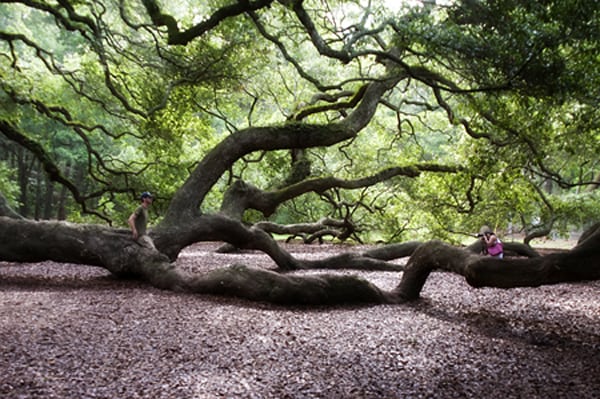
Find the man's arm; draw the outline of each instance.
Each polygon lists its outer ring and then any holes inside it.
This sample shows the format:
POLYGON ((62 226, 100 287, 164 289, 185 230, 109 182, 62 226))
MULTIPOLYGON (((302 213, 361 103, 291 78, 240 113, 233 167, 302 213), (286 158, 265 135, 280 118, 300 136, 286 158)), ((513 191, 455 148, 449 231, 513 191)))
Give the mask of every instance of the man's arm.
POLYGON ((131 229, 133 234, 133 238, 136 239, 138 238, 138 234, 137 230, 135 226, 135 221, 137 216, 135 212, 133 213, 132 213, 128 219, 128 223, 131 229))

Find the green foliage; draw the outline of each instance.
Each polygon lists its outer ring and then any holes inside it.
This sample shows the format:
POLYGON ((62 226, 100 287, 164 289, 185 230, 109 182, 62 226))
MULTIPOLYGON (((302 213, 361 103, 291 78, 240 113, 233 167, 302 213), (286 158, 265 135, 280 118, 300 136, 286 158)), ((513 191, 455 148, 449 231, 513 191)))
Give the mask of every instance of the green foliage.
POLYGON ((588 68, 592 66, 589 51, 598 51, 598 42, 592 38, 599 38, 598 8, 594 1, 574 1, 562 0, 539 2, 524 2, 512 0, 490 0, 481 2, 466 1, 457 3, 450 8, 449 18, 440 31, 428 43, 454 51, 449 54, 463 64, 469 74, 485 85, 509 85, 529 94, 533 93, 540 94, 559 100, 569 93, 588 92, 587 84, 574 77, 579 73, 590 72, 588 68))
POLYGON ((9 166, 4 162, 0 162, 0 192, 7 200, 9 205, 15 209, 17 208, 18 202, 18 192, 19 188, 17 184, 15 184, 16 179, 17 171, 16 169, 9 166))
MULTIPOLYGON (((457 240, 487 224, 501 230, 517 224, 523 229, 549 219, 562 231, 598 217, 598 195, 587 188, 600 172, 600 139, 597 101, 600 96, 600 12, 595 1, 544 0, 536 3, 513 0, 458 1, 444 7, 406 2, 395 4, 393 13, 386 10, 384 2, 332 1, 302 1, 325 45, 352 58, 346 60, 325 56, 288 4, 276 2, 252 14, 270 37, 263 36, 248 13, 226 19, 185 45, 168 45, 164 27, 153 28, 142 3, 105 4, 101 13, 86 2, 70 2, 80 18, 60 21, 40 8, 14 3, 0 4, 1 32, 20 37, 0 40, 0 120, 9 121, 41 146, 64 176, 76 185, 89 208, 122 225, 143 189, 158 194, 153 210, 156 221, 164 213, 169 201, 201 159, 230 134, 246 127, 341 121, 351 108, 301 114, 348 102, 361 86, 388 73, 381 62, 389 52, 406 78, 384 98, 374 118, 353 140, 329 147, 309 148, 305 154, 311 177, 330 176, 353 181, 388 167, 433 163, 462 169, 459 173, 423 172, 416 178, 396 177, 368 188, 305 194, 280 206, 272 219, 281 223, 313 222, 324 216, 352 218, 368 239, 388 242, 419 238, 457 240)), ((218 211, 226 186, 239 177, 262 189, 277 189, 290 180, 292 158, 287 150, 250 153, 236 162, 202 200, 203 211, 218 211)), ((231 1, 191 2, 180 0, 161 3, 161 11, 176 18, 180 30, 189 29, 231 1)), ((0 189, 14 202, 19 196, 13 164, 0 169, 0 189)), ((99 220, 81 212, 81 204, 68 202, 69 220, 99 220)), ((34 184, 43 184, 44 178, 31 172, 28 177, 34 184)), ((254 223, 262 216, 248 211, 245 221, 254 223)), ((67 18, 63 9, 55 14, 67 18)))

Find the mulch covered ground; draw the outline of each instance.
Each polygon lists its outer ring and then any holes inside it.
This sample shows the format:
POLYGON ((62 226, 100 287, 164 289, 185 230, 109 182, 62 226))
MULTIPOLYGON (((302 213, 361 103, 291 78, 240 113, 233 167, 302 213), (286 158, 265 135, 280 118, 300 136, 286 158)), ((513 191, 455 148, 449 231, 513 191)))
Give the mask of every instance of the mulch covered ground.
MULTIPOLYGON (((0 398, 403 398, 600 398, 600 281, 511 290, 470 288, 460 276, 435 272, 427 282, 420 301, 410 305, 326 308, 286 308, 231 299, 164 292, 137 282, 116 280, 99 268, 47 262, 39 264, 17 264, 0 262, 0 398)), ((213 253, 216 244, 200 244, 186 250, 178 261, 178 266, 199 272, 237 262, 260 267, 273 267, 269 259, 260 253, 226 255, 213 253)), ((347 249, 331 245, 287 246, 297 257, 322 257, 347 249)), ((365 277, 383 289, 391 289, 400 281, 399 273, 345 271, 365 277)))

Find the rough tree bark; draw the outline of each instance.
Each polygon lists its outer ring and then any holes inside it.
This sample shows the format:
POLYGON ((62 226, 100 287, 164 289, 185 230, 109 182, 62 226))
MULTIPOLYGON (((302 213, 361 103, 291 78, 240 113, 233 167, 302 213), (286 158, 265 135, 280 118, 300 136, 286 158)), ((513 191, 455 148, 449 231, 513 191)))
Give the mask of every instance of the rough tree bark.
MULTIPOLYGON (((118 276, 139 278, 159 288, 207 294, 219 294, 275 303, 324 304, 365 302, 378 303, 383 302, 386 295, 370 283, 360 278, 329 275, 314 277, 301 277, 283 274, 276 271, 250 268, 240 265, 219 269, 206 275, 190 275, 175 268, 165 253, 181 246, 181 241, 172 239, 173 231, 154 236, 155 243, 159 251, 145 249, 133 241, 128 230, 119 230, 96 225, 80 225, 61 222, 37 222, 29 220, 0 217, 0 240, 6 244, 0 247, 0 259, 17 262, 32 262, 47 260, 103 267, 118 276)), ((241 248, 258 249, 268 254, 282 271, 306 267, 312 263, 308 260, 305 266, 281 248, 264 231, 257 229, 248 229, 238 222, 219 216, 202 216, 197 225, 187 231, 179 230, 185 240, 196 241, 225 239, 241 248)), ((333 268, 340 265, 341 259, 332 260, 333 268)))

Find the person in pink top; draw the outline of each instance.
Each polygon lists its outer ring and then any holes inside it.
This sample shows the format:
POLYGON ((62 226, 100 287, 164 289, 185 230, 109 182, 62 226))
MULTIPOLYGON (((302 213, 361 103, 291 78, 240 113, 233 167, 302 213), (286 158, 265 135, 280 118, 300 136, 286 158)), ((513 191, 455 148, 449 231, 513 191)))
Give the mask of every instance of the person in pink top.
POLYGON ((483 249, 482 253, 501 259, 503 258, 503 245, 501 241, 493 231, 489 227, 485 226, 479 232, 478 236, 482 241, 483 245, 483 249))

